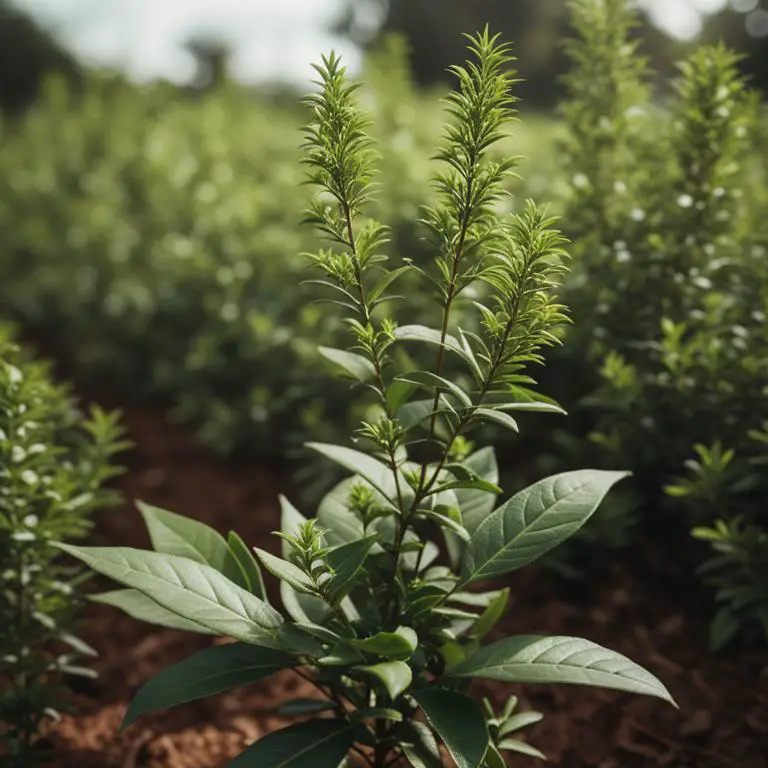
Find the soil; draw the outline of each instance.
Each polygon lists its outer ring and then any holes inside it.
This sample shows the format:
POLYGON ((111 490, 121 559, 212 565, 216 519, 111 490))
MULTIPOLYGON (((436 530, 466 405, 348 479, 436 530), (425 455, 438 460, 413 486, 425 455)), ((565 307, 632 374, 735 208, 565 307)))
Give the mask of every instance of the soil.
MULTIPOLYGON (((713 657, 707 649, 707 626, 711 608, 707 593, 668 556, 642 541, 630 551, 619 553, 587 582, 568 583, 533 566, 508 581, 515 597, 504 631, 519 634, 554 634, 583 636, 628 655, 662 679, 678 702, 679 710, 655 699, 571 686, 534 688, 489 684, 477 690, 501 702, 511 693, 519 694, 522 707, 544 712, 544 720, 528 731, 528 740, 548 755, 550 765, 565 768, 624 768, 659 766, 674 768, 768 768, 768 679, 760 675, 768 665, 768 653, 739 650, 713 657)), ((75 714, 66 716, 47 733, 57 768, 221 768, 254 739, 288 722, 269 713, 288 697, 310 695, 303 680, 288 671, 261 685, 180 707, 161 716, 144 718, 121 733, 117 729, 134 691, 155 672, 207 645, 210 639, 144 625, 107 606, 90 606, 82 634, 101 654, 95 665, 99 678, 76 683, 74 694, 75 714)), ((124 506, 100 515, 91 543, 146 547, 148 540, 132 501, 138 499, 203 520, 224 532, 235 528, 247 542, 276 551, 277 540, 269 534, 278 524, 277 492, 288 487, 285 474, 275 467, 232 467, 197 446, 190 432, 167 423, 162 409, 144 406, 126 409, 125 420, 135 448, 123 458, 129 471, 116 483, 127 499, 124 506)), ((542 764, 529 758, 516 758, 509 763, 523 768, 542 764)))

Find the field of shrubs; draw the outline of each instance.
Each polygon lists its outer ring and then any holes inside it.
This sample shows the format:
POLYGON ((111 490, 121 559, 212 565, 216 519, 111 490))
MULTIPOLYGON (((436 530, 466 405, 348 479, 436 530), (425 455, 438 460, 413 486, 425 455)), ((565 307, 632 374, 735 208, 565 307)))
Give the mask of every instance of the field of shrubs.
POLYGON ((534 765, 543 752, 554 766, 766 767, 768 759, 768 115, 727 49, 716 45, 693 49, 661 92, 631 36, 633 13, 622 0, 573 0, 567 98, 556 115, 530 114, 506 95, 515 88, 501 44, 478 34, 451 97, 413 87, 401 41, 393 37, 368 57, 360 89, 348 90, 333 58, 323 61, 313 97, 250 90, 229 81, 200 93, 93 73, 80 92, 54 77, 28 112, 0 124, 0 670, 0 763, 9 767, 151 768, 390 766, 488 768, 534 765), (220 620, 189 597, 202 579, 218 601, 246 605, 246 618, 220 620), (543 672, 522 639, 541 635, 561 657, 543 672), (154 583, 189 565, 178 597, 154 583), (230 665, 231 682, 205 683, 207 673, 230 665), (490 578, 494 592, 465 588, 490 578), (482 674, 495 646, 497 670, 482 674))

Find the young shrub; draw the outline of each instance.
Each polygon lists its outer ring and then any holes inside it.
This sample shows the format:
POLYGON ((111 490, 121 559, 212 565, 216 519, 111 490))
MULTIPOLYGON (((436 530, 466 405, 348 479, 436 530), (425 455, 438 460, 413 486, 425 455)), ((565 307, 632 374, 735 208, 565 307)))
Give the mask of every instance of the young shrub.
POLYGON ((421 269, 405 260, 391 268, 384 253, 387 230, 364 214, 374 188, 374 157, 364 117, 338 58, 331 53, 318 68, 320 91, 308 99, 315 121, 307 128, 306 157, 311 181, 321 190, 307 216, 328 239, 329 245, 308 257, 323 275, 318 281, 344 309, 352 343, 345 349, 322 348, 324 355, 375 397, 380 415, 362 424, 352 446, 312 443, 309 448, 351 473, 322 502, 310 520, 282 498, 281 554, 247 548, 233 532, 226 539, 201 523, 141 504, 155 551, 61 545, 65 551, 126 586, 103 599, 147 620, 235 638, 233 643, 212 647, 163 671, 139 691, 124 721, 292 669, 315 685, 318 697, 283 708, 293 713, 326 713, 265 736, 232 761, 233 768, 282 766, 324 768, 365 764, 378 768, 403 760, 414 767, 443 765, 440 742, 460 768, 503 766, 502 751, 541 754, 516 737, 520 728, 539 719, 537 713, 516 713, 514 696, 500 714, 467 696, 473 678, 513 683, 573 683, 602 686, 673 700, 660 681, 628 659, 586 640, 570 637, 513 636, 487 645, 483 642, 506 611, 510 591, 486 585, 527 565, 577 531, 624 472, 583 470, 548 477, 498 505, 498 471, 492 448, 475 449, 468 436, 485 421, 515 432, 517 411, 561 412, 558 406, 534 391, 526 370, 554 340, 553 331, 564 315, 554 295, 563 270, 563 240, 543 211, 530 202, 520 215, 499 215, 502 185, 514 163, 489 159, 489 148, 503 136, 513 115, 509 50, 486 32, 470 38, 470 61, 453 69, 459 88, 447 98, 448 123, 435 178, 439 201, 423 215, 436 254, 433 267, 421 269), (393 285, 407 275, 420 277, 441 308, 439 327, 395 324, 393 285), (481 321, 477 334, 455 324, 453 311, 478 280, 488 286, 489 302, 475 305, 481 321), (259 564, 280 579, 284 615, 266 601, 259 564), (414 368, 400 351, 420 346, 433 350, 436 362, 429 368, 414 368), (461 376, 444 376, 448 355, 461 363, 461 376))
POLYGON ((76 409, 66 389, 52 382, 47 366, 24 355, 15 344, 7 326, 0 326, 0 563, 0 657, 4 677, 0 687, 0 740, 11 766, 31 766, 36 758, 35 739, 41 721, 47 716, 56 717, 56 710, 66 704, 62 688, 65 675, 93 675, 82 661, 96 653, 74 633, 81 600, 78 587, 83 574, 60 563, 60 553, 50 542, 75 540, 89 530, 91 514, 113 501, 113 494, 101 486, 119 470, 109 464, 111 456, 123 448, 117 414, 107 414, 95 407, 86 420, 76 409))

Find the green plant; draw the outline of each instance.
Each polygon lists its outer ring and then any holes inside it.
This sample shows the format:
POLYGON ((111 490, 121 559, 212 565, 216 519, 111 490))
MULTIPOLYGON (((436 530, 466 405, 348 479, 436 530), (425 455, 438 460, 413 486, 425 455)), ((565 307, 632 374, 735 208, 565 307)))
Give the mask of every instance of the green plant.
POLYGON ((560 412, 559 407, 536 392, 526 370, 554 340, 553 330, 565 317, 554 295, 563 268, 563 240, 543 211, 531 203, 517 216, 498 213, 504 179, 514 169, 514 160, 490 160, 488 149, 502 137, 513 115, 509 50, 486 32, 470 39, 471 60, 453 69, 459 88, 446 99, 449 121, 435 177, 439 200, 423 214, 436 256, 432 269, 404 262, 390 270, 383 252, 387 230, 363 214, 374 189, 374 158, 366 122, 337 57, 332 54, 318 67, 319 91, 308 99, 315 121, 307 128, 306 157, 312 183, 321 189, 307 217, 329 239, 329 246, 307 257, 325 275, 318 281, 344 310, 352 341, 347 349, 323 348, 322 353, 374 396, 379 414, 358 429, 355 448, 314 442, 311 449, 352 473, 323 500, 310 520, 282 498, 281 556, 257 548, 258 561, 234 532, 226 539, 203 524, 161 509, 140 505, 155 551, 59 545, 86 564, 128 587, 101 598, 147 620, 235 638, 236 642, 210 648, 162 672, 140 690, 125 716, 126 725, 144 714, 206 696, 291 668, 314 684, 319 698, 287 705, 291 713, 331 712, 332 717, 305 721, 270 734, 245 750, 231 765, 332 768, 361 762, 380 768, 403 758, 413 766, 441 766, 440 740, 460 768, 504 765, 500 752, 538 753, 511 735, 540 715, 514 712, 514 697, 500 713, 483 709, 465 694, 474 677, 507 682, 591 684, 672 699, 660 681, 626 658, 579 638, 522 636, 481 644, 505 612, 510 590, 476 591, 475 586, 522 568, 577 531, 624 472, 585 470, 548 477, 496 506, 498 470, 491 447, 475 450, 467 437, 476 426, 487 421, 516 432, 514 412, 560 412), (394 311, 383 315, 384 303, 397 307, 391 286, 408 275, 431 287, 442 313, 439 327, 395 324, 394 311), (481 320, 477 334, 454 325, 452 310, 478 280, 489 290, 488 303, 474 305, 481 320), (259 563, 279 579, 286 618, 266 601, 259 563), (426 345, 437 352, 433 368, 415 368, 401 352, 405 345, 426 345), (447 379, 444 366, 449 354, 461 362, 462 375, 447 379), (449 566, 438 564, 440 541, 446 545, 449 566))
POLYGON ((75 634, 78 611, 82 602, 78 588, 83 573, 59 563, 60 552, 51 545, 52 540, 71 541, 81 537, 89 528, 92 513, 113 501, 113 494, 101 486, 119 471, 108 462, 123 446, 117 413, 108 414, 94 407, 86 420, 76 409, 66 389, 52 382, 47 366, 25 355, 15 343, 9 327, 0 325, 0 563, 0 663, 0 738, 9 766, 31 766, 38 753, 34 743, 41 721, 66 704, 61 682, 65 675, 92 675, 80 660, 96 653, 75 634))

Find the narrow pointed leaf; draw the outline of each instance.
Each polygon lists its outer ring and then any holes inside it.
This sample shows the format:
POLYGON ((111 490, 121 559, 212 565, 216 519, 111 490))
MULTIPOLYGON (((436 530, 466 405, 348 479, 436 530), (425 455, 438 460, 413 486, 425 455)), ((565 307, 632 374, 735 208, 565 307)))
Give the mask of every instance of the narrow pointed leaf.
POLYGON ((501 591, 496 597, 488 606, 473 625, 471 631, 472 636, 482 640, 494 627, 503 616, 508 606, 510 592, 508 588, 501 591))
POLYGON ((258 644, 272 644, 274 633, 284 621, 279 613, 250 593, 235 584, 211 567, 185 558, 129 548, 79 547, 60 543, 56 546, 85 563, 94 570, 127 586, 137 589, 170 611, 223 635, 258 644))
POLYGON ((495 423, 517 433, 519 429, 517 422, 509 415, 501 411, 494 410, 487 408, 478 408, 474 410, 474 417, 478 419, 495 423))
POLYGON ((354 725, 344 720, 334 719, 306 721, 274 732, 262 738, 229 763, 227 768, 339 768, 354 742, 354 725))
POLYGON ((212 635, 217 633, 201 625, 183 618, 163 607, 136 589, 119 589, 91 596, 90 600, 116 607, 135 619, 161 627, 212 635))
MULTIPOLYGON (((469 533, 473 535, 481 523, 492 513, 496 500, 496 495, 485 491, 456 489, 456 494, 462 516, 462 523, 469 533)), ((466 466, 480 477, 493 485, 497 485, 499 480, 498 466, 493 448, 486 447, 470 455, 466 462, 466 466)))
POLYGON ((295 565, 259 548, 254 547, 255 552, 266 569, 280 580, 288 584, 299 592, 305 592, 309 594, 313 592, 314 586, 311 579, 301 570, 295 565))
POLYGON ((230 531, 228 535, 227 541, 232 558, 237 561, 244 576, 247 590, 261 599, 266 601, 266 591, 264 585, 261 569, 255 557, 240 536, 235 531, 230 531))
POLYGON ((477 529, 465 549, 461 566, 461 584, 466 584, 507 574, 529 564, 572 535, 588 520, 611 487, 630 473, 595 470, 581 470, 552 476, 536 483, 517 494, 491 514, 477 529))
POLYGON ((450 671, 451 678, 476 677, 514 683, 556 683, 589 685, 658 697, 674 704, 672 697, 662 683, 652 674, 622 655, 584 639, 571 637, 520 636, 505 639, 485 647, 450 671))
POLYGON ((472 400, 458 385, 440 376, 428 371, 416 371, 400 376, 396 379, 416 384, 421 387, 429 389, 435 389, 446 392, 456 397, 459 402, 464 406, 468 408, 472 406, 472 400))
POLYGON ((484 716, 480 708, 473 700, 458 692, 434 688, 429 688, 412 694, 433 728, 443 742, 459 768, 477 768, 481 765, 489 744, 489 736, 484 716))
POLYGON ((297 665, 296 659, 285 653, 244 643, 231 643, 208 648, 161 671, 140 689, 131 703, 121 726, 127 727, 140 716, 210 696, 263 679, 282 669, 297 665))
POLYGON ((198 521, 142 502, 136 501, 137 506, 146 524, 153 547, 156 552, 184 557, 210 566, 219 571, 223 570, 229 551, 225 540, 217 531, 198 521))
POLYGON ((516 753, 533 757, 546 761, 546 757, 541 751, 529 744, 516 739, 508 739, 501 742, 498 746, 499 750, 511 751, 516 753))

